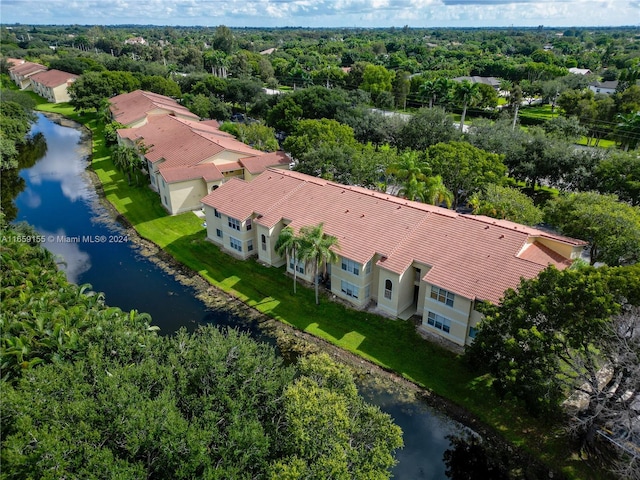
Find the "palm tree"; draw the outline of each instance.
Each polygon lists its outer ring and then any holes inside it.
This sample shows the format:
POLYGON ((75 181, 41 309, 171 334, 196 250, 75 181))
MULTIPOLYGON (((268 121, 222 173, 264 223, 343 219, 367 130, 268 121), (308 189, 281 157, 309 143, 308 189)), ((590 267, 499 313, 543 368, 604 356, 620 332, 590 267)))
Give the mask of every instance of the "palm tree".
POLYGON ((443 77, 439 77, 435 82, 435 86, 436 92, 434 98, 434 103, 445 103, 446 100, 450 95, 451 90, 455 87, 456 82, 450 79, 443 77), (437 100, 440 99, 440 101, 437 100))
POLYGON ((327 263, 336 263, 339 257, 335 250, 339 248, 338 239, 333 236, 325 234, 323 230, 323 222, 316 226, 305 226, 300 229, 301 244, 300 257, 308 264, 312 265, 312 269, 314 278, 316 304, 319 304, 319 290, 318 271, 321 265, 324 267, 324 275, 326 276, 327 263))
POLYGON ((617 117, 618 122, 614 130, 614 134, 620 142, 621 146, 624 151, 632 150, 636 148, 640 142, 640 112, 634 112, 626 115, 622 114, 618 114, 617 117))
POLYGON ((414 200, 417 195, 417 184, 426 180, 430 170, 428 166, 420 161, 418 157, 418 152, 414 151, 406 151, 398 157, 398 160, 388 167, 387 173, 392 175, 395 179, 402 182, 402 186, 397 194, 409 199, 414 200))
POLYGON ((138 173, 142 166, 142 162, 135 148, 124 145, 119 145, 112 149, 112 160, 117 169, 126 174, 129 186, 131 183, 131 174, 135 172, 136 178, 136 184, 138 184, 138 173))
POLYGON ((284 256, 288 262, 289 257, 294 262, 293 275, 293 286, 294 294, 296 293, 297 275, 297 264, 298 260, 297 255, 300 249, 301 242, 301 238, 295 235, 294 231, 290 226, 286 226, 281 231, 275 245, 275 250, 280 256, 284 256))
POLYGON ((460 124, 460 131, 463 132, 464 122, 466 115, 468 106, 474 104, 479 95, 479 83, 472 83, 467 80, 462 81, 457 83, 454 89, 454 99, 456 103, 462 106, 462 112, 460 124))
POLYGON ((428 178, 425 184, 425 190, 422 197, 424 202, 434 205, 439 205, 444 202, 447 206, 447 209, 451 207, 454 197, 453 193, 445 186, 440 175, 428 178))
POLYGON ((438 92, 438 87, 435 81, 431 80, 427 80, 419 86, 420 97, 423 99, 428 99, 429 108, 432 108, 436 95, 438 92))

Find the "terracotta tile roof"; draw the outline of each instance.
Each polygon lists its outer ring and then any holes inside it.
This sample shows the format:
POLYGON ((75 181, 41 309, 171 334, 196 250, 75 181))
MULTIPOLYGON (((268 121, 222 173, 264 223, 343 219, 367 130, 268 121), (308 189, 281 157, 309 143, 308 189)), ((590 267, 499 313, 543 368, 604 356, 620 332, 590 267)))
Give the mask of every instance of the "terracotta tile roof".
POLYGON ((31 62, 25 61, 25 62, 15 66, 9 69, 11 73, 15 75, 22 76, 28 76, 38 72, 46 70, 48 68, 43 65, 31 62))
POLYGON ((179 182, 201 178, 206 182, 221 180, 225 177, 214 163, 207 163, 199 165, 165 168, 164 164, 159 167, 159 171, 161 175, 167 183, 179 182))
POLYGON ((198 120, 198 116, 192 113, 186 108, 171 98, 161 95, 146 91, 137 90, 132 92, 116 96, 110 99, 110 110, 113 116, 114 120, 126 125, 139 121, 155 110, 160 110, 167 114, 179 115, 198 120))
POLYGON ((54 69, 46 71, 37 73, 31 77, 32 82, 36 82, 43 85, 47 87, 54 88, 63 85, 67 84, 72 81, 75 81, 79 76, 74 74, 54 69))
POLYGON ((544 238, 575 246, 583 245, 583 242, 513 223, 479 216, 465 215, 442 208, 410 201, 357 187, 345 186, 295 172, 273 169, 269 169, 252 181, 231 180, 205 197, 201 202, 216 208, 222 213, 241 220, 256 215, 254 222, 270 228, 283 219, 295 230, 303 226, 324 223, 325 232, 338 238, 340 246, 339 254, 363 264, 380 254, 379 266, 399 274, 403 273, 414 261, 432 267, 424 273, 424 280, 468 298, 498 302, 506 289, 516 287, 521 277, 532 278, 550 263, 564 269, 569 264, 565 259, 534 239, 544 238))
POLYGON ((249 173, 254 175, 265 171, 268 167, 283 166, 287 166, 290 164, 291 160, 284 151, 278 151, 276 152, 265 153, 261 155, 244 158, 240 160, 243 165, 249 173))
POLYGON ((229 134, 221 131, 206 122, 197 122, 169 115, 150 116, 146 125, 136 128, 118 129, 121 138, 127 138, 134 142, 140 141, 149 148, 145 156, 152 163, 161 162, 159 169, 166 182, 177 182, 201 177, 208 181, 223 179, 222 172, 244 169, 251 173, 260 173, 270 166, 282 165, 284 153, 265 154, 248 146, 229 134), (205 167, 194 169, 196 166, 200 167, 215 160, 219 163, 215 168, 205 167), (225 159, 230 151, 238 160, 225 159), (170 173, 168 169, 177 169, 170 173))

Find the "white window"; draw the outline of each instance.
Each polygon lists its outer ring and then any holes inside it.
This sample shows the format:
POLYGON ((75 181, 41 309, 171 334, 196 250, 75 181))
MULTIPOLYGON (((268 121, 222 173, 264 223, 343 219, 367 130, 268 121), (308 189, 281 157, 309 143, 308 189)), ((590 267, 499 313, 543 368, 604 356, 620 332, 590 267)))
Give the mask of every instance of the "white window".
POLYGON ((477 334, 477 328, 475 327, 470 327, 469 332, 469 337, 475 339, 475 338, 477 334))
MULTIPOLYGON (((304 262, 298 260, 295 268, 298 273, 303 274, 305 273, 304 262)), ((290 257, 289 262, 289 268, 292 272, 294 269, 294 259, 290 257)))
POLYGON ((433 286, 431 288, 431 298, 443 303, 444 303, 448 306, 453 307, 455 295, 451 292, 444 289, 433 286))
POLYGON ((263 251, 266 251, 267 248, 266 243, 266 237, 263 233, 261 236, 261 246, 263 251))
POLYGON ((360 264, 344 257, 342 257, 342 270, 349 272, 355 275, 359 275, 360 268, 360 264))
POLYGON ((252 229, 252 220, 250 217, 246 222, 246 230, 249 231, 252 229))
POLYGON ((385 298, 390 300, 392 297, 392 290, 393 288, 392 281, 388 279, 385 281, 385 285, 384 298, 385 298))
POLYGON ((366 284, 364 298, 366 299, 370 298, 370 284, 368 284, 367 286, 366 284))
POLYGON ((234 237, 229 237, 230 241, 230 247, 238 251, 238 252, 242 252, 242 242, 237 239, 233 238, 234 237))
POLYGON ((359 287, 356 286, 350 283, 343 280, 341 282, 341 291, 345 294, 350 297, 356 298, 357 299, 359 295, 359 287))
POLYGON ((216 229, 216 236, 220 238, 223 238, 223 233, 221 229, 216 229))
POLYGON ((433 312, 429 311, 428 314, 428 324, 434 328, 439 329, 446 333, 450 332, 451 321, 444 317, 433 312))
POLYGON ((247 242, 247 250, 249 251, 253 251, 253 240, 251 239, 250 238, 247 242))
POLYGON ((240 221, 234 218, 230 217, 228 217, 228 226, 233 229, 239 231, 240 231, 240 225, 241 225, 240 221))
POLYGON ((366 274, 370 274, 371 272, 371 267, 372 261, 368 261, 370 262, 367 262, 364 269, 366 274))
POLYGON ((221 218, 221 214, 218 210, 214 208, 214 213, 215 217, 220 218, 221 218))

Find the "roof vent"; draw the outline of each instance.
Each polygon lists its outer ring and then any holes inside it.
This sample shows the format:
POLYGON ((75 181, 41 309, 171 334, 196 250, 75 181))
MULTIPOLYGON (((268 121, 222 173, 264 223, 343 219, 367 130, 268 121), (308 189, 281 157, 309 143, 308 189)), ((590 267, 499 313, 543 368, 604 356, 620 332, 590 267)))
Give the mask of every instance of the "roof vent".
POLYGON ((364 218, 365 216, 364 212, 363 214, 361 214, 360 218, 364 218))
POLYGON ((489 225, 485 226, 485 230, 491 228, 488 226, 489 225))
POLYGON ((503 234, 502 235, 501 234, 499 238, 502 239, 506 236, 503 234))
POLYGON ((402 208, 401 207, 400 204, 397 208, 398 209, 402 208))
POLYGON ((345 213, 349 213, 349 212, 348 208, 346 211, 345 209, 345 213))

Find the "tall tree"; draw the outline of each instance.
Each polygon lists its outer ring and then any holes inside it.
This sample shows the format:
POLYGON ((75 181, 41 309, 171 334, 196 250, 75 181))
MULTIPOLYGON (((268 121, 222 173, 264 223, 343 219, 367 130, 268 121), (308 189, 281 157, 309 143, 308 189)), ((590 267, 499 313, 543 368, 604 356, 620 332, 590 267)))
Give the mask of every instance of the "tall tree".
POLYGON ((464 131, 464 123, 468 107, 473 106, 479 97, 479 86, 477 83, 473 83, 467 80, 462 81, 457 83, 456 84, 453 90, 453 98, 454 102, 461 106, 462 110, 460 125, 460 131, 464 131))
POLYGON ((431 167, 434 174, 441 176, 445 185, 453 194, 453 207, 457 208, 465 199, 489 183, 501 184, 504 180, 507 170, 500 155, 487 152, 465 142, 450 142, 448 143, 439 143, 428 148, 426 152, 427 156, 427 162, 431 167))
POLYGON ((300 256, 307 264, 311 265, 314 279, 316 304, 319 304, 319 270, 322 266, 326 277, 326 269, 327 263, 333 263, 337 262, 339 257, 336 251, 339 247, 339 243, 337 238, 333 236, 325 234, 323 229, 323 225, 321 222, 318 226, 305 226, 300 228, 301 243, 300 250, 300 256))
POLYGON ((640 266, 603 268, 584 267, 559 271, 553 267, 546 268, 536 279, 522 280, 518 290, 509 290, 499 305, 485 305, 482 309, 485 315, 474 342, 464 355, 470 364, 488 370, 493 376, 493 385, 500 395, 522 400, 529 410, 538 415, 558 414, 564 409, 569 412, 567 427, 587 446, 595 444, 601 433, 623 448, 628 445, 631 456, 607 447, 601 461, 619 457, 618 469, 627 468, 627 473, 638 472, 638 458, 633 453, 633 441, 640 433, 637 422, 637 404, 640 392, 640 266))
POLYGON ((280 255, 284 257, 286 261, 290 261, 293 262, 293 287, 294 295, 296 292, 298 259, 301 243, 301 238, 295 234, 294 230, 290 226, 286 226, 281 231, 275 245, 275 251, 280 255))
POLYGON ((635 263, 640 259, 640 207, 634 207, 619 201, 617 195, 604 195, 593 192, 564 194, 549 202, 545 209, 545 217, 546 221, 557 228, 561 233, 572 237, 584 239, 589 242, 591 264, 598 262, 603 262, 611 266, 635 263))
POLYGON ((442 142, 447 142, 460 138, 460 132, 456 128, 450 115, 446 113, 444 109, 438 107, 429 109, 425 108, 421 109, 409 119, 400 131, 397 146, 402 149, 425 150, 430 146, 442 142))
POLYGON ((519 190, 515 188, 493 184, 488 184, 479 192, 474 193, 469 200, 469 204, 473 209, 473 214, 480 215, 484 215, 495 218, 504 219, 527 225, 535 225, 543 221, 543 212, 534 203, 532 199, 519 190))

